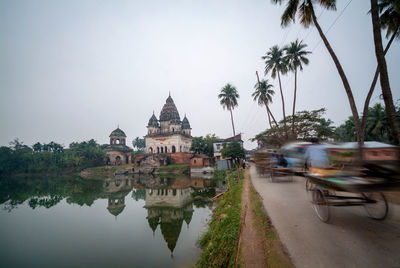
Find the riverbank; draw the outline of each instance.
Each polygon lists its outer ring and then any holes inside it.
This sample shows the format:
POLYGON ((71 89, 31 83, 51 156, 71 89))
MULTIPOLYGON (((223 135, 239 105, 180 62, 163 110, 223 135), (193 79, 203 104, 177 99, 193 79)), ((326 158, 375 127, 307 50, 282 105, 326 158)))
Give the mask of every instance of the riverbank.
POLYGON ((234 266, 235 262, 241 222, 241 199, 243 183, 243 171, 241 171, 241 178, 239 183, 237 179, 237 173, 235 172, 228 173, 226 177, 227 182, 230 187, 218 200, 216 209, 215 209, 207 232, 203 234, 199 241, 199 244, 203 252, 200 259, 197 263, 197 267, 223 267, 234 266))
MULTIPOLYGON (((126 173, 127 174, 135 174, 135 164, 124 164, 126 165, 114 166, 103 166, 88 168, 80 172, 79 176, 86 179, 103 179, 110 178, 114 177, 114 176, 117 171, 122 174, 126 173)), ((190 168, 189 164, 172 164, 174 165, 163 166, 155 168, 153 175, 179 175, 183 174, 186 175, 190 175, 190 168)))
POLYGON ((247 168, 245 171, 241 170, 240 182, 237 181, 237 172, 228 173, 226 179, 230 187, 218 200, 207 232, 203 234, 199 241, 199 244, 203 251, 202 255, 196 265, 198 267, 233 267, 237 265, 245 267, 294 267, 289 257, 283 249, 276 231, 266 214, 260 197, 255 190, 251 182, 249 171, 247 168))

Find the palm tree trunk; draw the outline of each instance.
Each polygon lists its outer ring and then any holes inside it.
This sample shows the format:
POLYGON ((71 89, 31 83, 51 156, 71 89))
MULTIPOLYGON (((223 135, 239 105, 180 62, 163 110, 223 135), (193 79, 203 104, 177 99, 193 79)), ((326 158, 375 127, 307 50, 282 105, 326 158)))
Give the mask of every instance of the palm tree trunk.
POLYGON ((350 85, 345 74, 343 69, 340 63, 329 42, 323 32, 317 20, 317 19, 312 5, 310 1, 311 15, 314 23, 325 45, 335 64, 345 89, 350 105, 350 106, 354 120, 354 123, 357 136, 357 140, 360 148, 362 146, 360 136, 361 138, 361 127, 358 113, 350 85))
POLYGON ((277 70, 279 84, 280 88, 281 97, 282 103, 283 114, 284 124, 284 129, 286 137, 287 139, 288 137, 286 123, 285 106, 283 94, 281 82, 280 76, 280 72, 278 71, 277 70))
POLYGON ((294 99, 293 103, 292 120, 292 135, 294 139, 295 136, 294 124, 295 118, 294 119, 295 114, 295 109, 296 99, 297 83, 297 68, 295 68, 295 73, 294 90, 294 99))
POLYGON ((265 103, 265 104, 267 111, 271 117, 276 126, 278 126, 277 122, 270 109, 267 103, 265 103))
POLYGON ((231 119, 233 131, 233 136, 235 136, 235 130, 234 126, 233 117, 232 109, 230 108, 229 108, 231 116, 231 119))
POLYGON ((269 113, 267 105, 266 105, 268 120, 270 128, 272 128, 271 120, 270 113, 269 113))
POLYGON ((371 14, 373 29, 375 49, 376 59, 377 57, 378 66, 380 74, 380 82, 387 115, 388 119, 395 145, 400 145, 400 133, 398 123, 396 120, 396 113, 392 95, 388 76, 387 67, 382 44, 381 31, 380 27, 377 0, 371 0, 371 14))
MULTIPOLYGON (((361 138, 362 144, 364 141, 366 127, 368 115, 368 110, 370 101, 376 85, 379 74, 379 67, 377 66, 375 74, 368 93, 364 104, 363 115, 362 119, 361 120, 361 138)), ((396 34, 396 32, 394 32, 391 37, 384 51, 385 56, 395 38, 396 34)))

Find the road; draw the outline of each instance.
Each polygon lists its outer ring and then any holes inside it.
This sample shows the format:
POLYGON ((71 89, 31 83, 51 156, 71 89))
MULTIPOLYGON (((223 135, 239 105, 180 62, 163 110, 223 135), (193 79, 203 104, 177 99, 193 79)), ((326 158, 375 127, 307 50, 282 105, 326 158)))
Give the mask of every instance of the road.
POLYGON ((400 267, 400 206, 389 204, 389 217, 383 221, 378 221, 368 218, 363 207, 335 207, 331 210, 333 218, 329 224, 320 221, 314 211, 305 190, 305 180, 301 177, 295 177, 293 182, 272 182, 267 178, 258 175, 253 164, 250 168, 251 179, 256 191, 262 196, 264 206, 273 225, 276 229, 284 247, 288 252, 295 267, 400 267))

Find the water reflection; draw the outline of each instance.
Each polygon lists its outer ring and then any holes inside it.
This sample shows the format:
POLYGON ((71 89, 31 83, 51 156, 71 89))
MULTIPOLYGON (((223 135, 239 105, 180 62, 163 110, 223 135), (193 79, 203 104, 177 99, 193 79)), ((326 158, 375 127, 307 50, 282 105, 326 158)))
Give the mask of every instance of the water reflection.
MULTIPOLYGON (((18 207, 27 207, 34 211, 40 207, 48 209, 58 207, 53 210, 49 210, 49 217, 58 211, 65 211, 71 219, 78 221, 82 216, 77 209, 70 210, 67 206, 76 205, 90 209, 94 212, 99 210, 116 219, 116 224, 122 221, 128 217, 134 219, 136 224, 144 220, 143 227, 148 230, 149 236, 143 236, 151 240, 163 239, 165 243, 160 243, 160 250, 168 248, 171 257, 176 253, 178 243, 183 243, 179 248, 182 253, 182 245, 186 248, 195 246, 194 240, 188 246, 189 237, 185 238, 189 232, 197 233, 204 227, 204 223, 193 222, 195 210, 204 209, 202 213, 210 213, 212 205, 211 198, 224 188, 223 183, 209 179, 184 177, 155 177, 151 176, 145 177, 141 176, 137 177, 119 175, 105 180, 86 180, 78 178, 13 178, 0 178, 0 204, 7 213, 0 214, 0 219, 7 219, 7 214, 9 215, 19 212, 18 207), (137 217, 138 213, 142 215, 141 219, 137 217), (103 200, 97 204, 96 200, 103 200)), ((43 218, 43 224, 47 224, 49 230, 54 230, 63 226, 52 226, 50 221, 43 218)), ((98 219, 85 219, 92 224, 99 224, 98 219)), ((102 233, 105 240, 110 236, 103 229, 102 233)), ((128 233, 133 231, 128 223, 126 227, 128 233)), ((48 237, 58 236, 49 232, 48 237)), ((105 219, 102 221, 110 225, 110 222, 105 219)), ((23 221, 28 223, 31 219, 27 218, 23 221)), ((33 213, 28 213, 29 217, 33 217, 33 213)), ((128 236, 125 243, 129 243, 128 236)), ((141 229, 135 229, 136 233, 141 229)), ((40 242, 40 236, 36 239, 40 242)), ((199 221, 199 216, 195 219, 199 221)), ((149 247, 149 251, 154 249, 149 247)))

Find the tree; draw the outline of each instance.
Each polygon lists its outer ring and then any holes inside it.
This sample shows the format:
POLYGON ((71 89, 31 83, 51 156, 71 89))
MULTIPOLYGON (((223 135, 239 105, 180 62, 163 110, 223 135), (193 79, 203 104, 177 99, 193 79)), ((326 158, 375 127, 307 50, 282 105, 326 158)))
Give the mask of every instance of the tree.
MULTIPOLYGON (((395 145, 400 145, 400 132, 399 125, 396 119, 396 112, 391 91, 386 62, 382 42, 381 31, 379 17, 378 0, 371 0, 371 16, 373 28, 375 51, 376 56, 380 75, 380 81, 382 92, 383 97, 386 109, 386 112, 391 130, 394 140, 395 145)), ((399 6, 399 4, 396 5, 399 6)))
POLYGON ((207 150, 207 144, 205 140, 202 136, 198 137, 193 137, 191 145, 190 150, 191 151, 195 154, 204 154, 207 150))
MULTIPOLYGON (((293 106, 292 117, 294 120, 295 111, 296 100, 297 88, 297 69, 299 68, 301 72, 303 69, 303 64, 308 66, 309 60, 306 56, 312 52, 304 50, 307 46, 308 45, 302 43, 302 41, 300 41, 300 43, 297 39, 294 43, 292 41, 290 45, 283 47, 286 52, 286 56, 289 70, 293 71, 295 75, 294 86, 294 95, 293 106)), ((294 137, 294 121, 293 119, 292 122, 292 134, 294 137)))
POLYGON ((34 144, 33 147, 34 152, 41 152, 42 150, 42 146, 40 142, 38 142, 34 144))
POLYGON ((272 127, 271 120, 271 116, 276 126, 278 124, 277 123, 272 113, 269 108, 269 104, 272 103, 272 97, 275 93, 273 89, 273 85, 268 83, 268 79, 266 80, 262 80, 261 82, 257 82, 254 86, 255 90, 252 94, 253 99, 258 102, 259 105, 265 105, 265 106, 267 110, 268 119, 270 127, 272 127))
POLYGON ((221 90, 221 92, 218 96, 219 100, 220 98, 220 103, 222 106, 230 111, 231 119, 233 131, 233 135, 235 136, 235 131, 233 117, 232 111, 237 105, 238 107, 238 103, 237 101, 239 97, 239 95, 236 88, 230 84, 228 83, 221 90))
MULTIPOLYGON (((380 15, 380 24, 382 29, 387 29, 386 37, 389 38, 391 36, 386 46, 384 52, 385 56, 395 38, 396 37, 400 38, 400 5, 394 0, 380 0, 378 4, 380 15)), ((379 66, 377 66, 374 77, 371 84, 370 88, 365 101, 363 111, 363 116, 361 122, 362 136, 363 134, 362 140, 364 140, 364 133, 366 128, 367 122, 367 115, 370 101, 376 85, 379 75, 379 66)))
MULTIPOLYGON (((294 138, 301 140, 308 140, 313 137, 317 137, 323 140, 333 137, 334 133, 334 127, 330 125, 333 123, 330 119, 326 119, 321 116, 326 112, 326 108, 321 108, 321 109, 309 111, 297 111, 293 119, 292 116, 287 117, 287 122, 294 122, 295 135, 294 138)), ((282 134, 285 125, 282 119, 277 126, 262 132, 255 136, 252 140, 253 141, 257 140, 259 142, 268 144, 281 146, 285 143, 286 139, 282 134)))
MULTIPOLYGON (((343 69, 339 60, 322 30, 319 24, 316 16, 314 10, 313 4, 314 0, 304 0, 296 1, 288 0, 286 8, 283 13, 281 17, 281 25, 284 27, 289 25, 293 21, 294 23, 297 13, 300 19, 300 23, 306 28, 313 24, 314 24, 329 53, 332 58, 340 76, 347 95, 354 120, 357 136, 357 140, 360 146, 362 145, 361 134, 361 126, 357 109, 352 92, 350 85, 343 69)), ((319 0, 314 2, 318 2, 323 8, 330 10, 336 10, 336 0, 319 0)), ((272 0, 276 5, 277 3, 281 4, 283 0, 272 0)))
MULTIPOLYGON (((386 115, 385 109, 379 102, 372 107, 369 107, 365 116, 366 120, 365 141, 378 141, 388 143, 393 143, 393 137, 391 133, 389 124, 388 119, 386 115)), ((335 141, 346 142, 352 141, 356 141, 356 137, 354 127, 354 120, 351 115, 343 124, 336 128, 334 137, 335 141)), ((396 113, 397 121, 400 122, 400 105, 396 105, 396 113)))
POLYGON ((145 139, 141 139, 138 137, 136 137, 132 142, 133 147, 136 148, 136 151, 141 151, 145 149, 146 148, 145 139))
POLYGON ((204 137, 200 136, 201 137, 195 137, 192 139, 192 143, 190 149, 193 153, 198 154, 204 154, 210 157, 213 157, 214 152, 213 148, 213 144, 217 139, 217 137, 213 134, 208 134, 204 137))
POLYGON ((229 143, 221 149, 221 153, 224 158, 231 158, 238 166, 240 162, 240 159, 242 159, 245 157, 245 153, 243 148, 242 147, 239 142, 235 141, 233 141, 229 143))
POLYGON ((284 129, 287 137, 286 121, 285 106, 283 94, 281 81, 280 74, 284 74, 287 72, 288 68, 287 60, 286 59, 283 55, 283 49, 281 49, 276 45, 275 45, 267 52, 265 56, 262 57, 263 60, 265 60, 265 75, 267 75, 270 71, 271 73, 271 77, 275 79, 277 75, 278 77, 279 85, 280 89, 282 104, 283 115, 283 119, 285 123, 285 127, 284 129))

